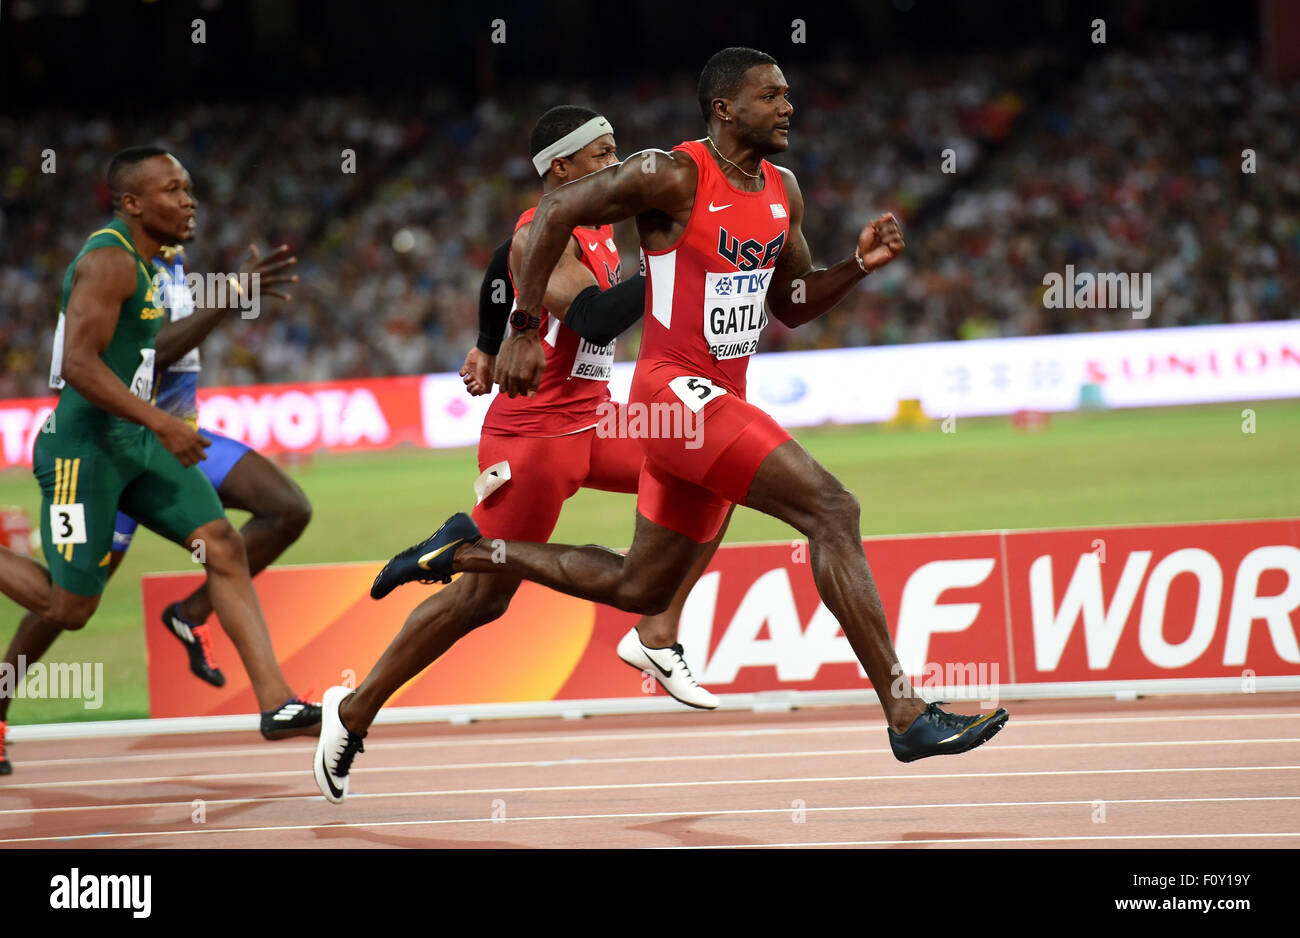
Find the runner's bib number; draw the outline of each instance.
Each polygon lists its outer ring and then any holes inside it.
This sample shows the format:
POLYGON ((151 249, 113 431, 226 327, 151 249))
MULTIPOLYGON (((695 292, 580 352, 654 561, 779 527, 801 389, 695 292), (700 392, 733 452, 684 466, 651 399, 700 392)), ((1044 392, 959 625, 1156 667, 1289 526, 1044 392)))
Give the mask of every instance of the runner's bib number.
POLYGON ((140 352, 142 360, 135 372, 130 383, 130 390, 133 395, 142 400, 147 402, 151 400, 154 375, 155 349, 151 348, 141 348, 140 352))
POLYGON ((711 355, 718 360, 732 359, 752 355, 757 349, 760 335, 768 320, 765 308, 765 299, 773 272, 772 267, 749 272, 705 272, 703 334, 711 355))
POLYGON ((693 413, 697 413, 709 402, 727 393, 725 388, 717 386, 707 379, 695 376, 679 376, 668 383, 669 387, 693 413))
POLYGON ((81 502, 70 504, 54 504, 50 506, 51 539, 54 545, 73 544, 83 544, 87 542, 84 512, 84 506, 81 502))
POLYGON ((603 346, 597 346, 585 339, 580 337, 571 373, 571 377, 603 381, 608 381, 612 376, 612 369, 615 353, 615 341, 603 346))

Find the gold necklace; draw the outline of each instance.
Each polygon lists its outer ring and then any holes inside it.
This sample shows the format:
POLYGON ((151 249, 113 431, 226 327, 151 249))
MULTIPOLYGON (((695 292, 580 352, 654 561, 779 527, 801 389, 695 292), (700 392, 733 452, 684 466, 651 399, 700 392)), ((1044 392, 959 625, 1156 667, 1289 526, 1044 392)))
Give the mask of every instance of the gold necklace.
POLYGON ((710 135, 707 138, 709 141, 718 157, 748 177, 758 179, 761 175, 761 160, 760 163, 760 172, 750 173, 746 171, 741 167, 723 155, 710 135))

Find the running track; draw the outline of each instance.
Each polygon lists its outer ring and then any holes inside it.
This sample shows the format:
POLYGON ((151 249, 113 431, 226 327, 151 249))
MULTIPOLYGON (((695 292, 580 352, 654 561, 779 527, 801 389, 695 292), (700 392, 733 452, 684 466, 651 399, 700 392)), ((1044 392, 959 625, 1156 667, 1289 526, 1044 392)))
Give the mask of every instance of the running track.
POLYGON ((688 712, 576 720, 546 719, 375 727, 356 763, 348 803, 332 807, 319 796, 310 772, 315 739, 264 743, 254 732, 25 742, 10 748, 16 774, 0 778, 0 847, 635 847, 670 848, 783 846, 1196 848, 1300 846, 1300 693, 1262 693, 1256 695, 1006 702, 1012 720, 994 740, 971 753, 905 765, 892 759, 878 710, 871 708, 808 709, 778 714, 688 712))

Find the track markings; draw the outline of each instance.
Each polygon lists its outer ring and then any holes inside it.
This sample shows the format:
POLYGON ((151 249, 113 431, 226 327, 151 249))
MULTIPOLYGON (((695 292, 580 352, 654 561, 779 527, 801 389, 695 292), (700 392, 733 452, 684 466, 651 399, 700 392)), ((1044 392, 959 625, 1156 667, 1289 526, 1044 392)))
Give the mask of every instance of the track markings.
MULTIPOLYGON (((807 807, 805 811, 880 811, 943 808, 1029 807, 1050 806, 1092 806, 1095 800, 1063 800, 1058 801, 983 802, 977 803, 931 803, 817 807, 807 807)), ((125 803, 3 810, 0 814, 19 814, 26 815, 88 811, 151 809, 174 809, 189 813, 193 805, 190 801, 125 803)), ((1300 801, 1300 796, 1234 796, 1132 799, 1105 799, 1108 805, 1131 804, 1175 804, 1277 801, 1300 801)), ((227 799, 204 799, 208 808, 230 807, 295 802, 320 802, 321 796, 313 794, 227 799)), ((417 798, 447 795, 440 791, 405 791, 382 793, 350 793, 348 802, 417 798)), ((651 817, 663 815, 681 815, 682 811, 551 816, 511 819, 516 820, 542 820, 651 817)), ((790 813, 790 808, 774 809, 743 809, 725 810, 697 809, 684 813, 704 815, 737 814, 790 813)), ((480 819, 452 819, 444 823, 464 823, 480 819)), ((471 794, 497 793, 497 789, 467 792, 471 794)))
MULTIPOLYGON (((89 834, 0 839, 0 843, 11 844, 74 840, 115 839, 124 837, 191 836, 198 834, 279 832, 313 830, 361 829, 400 826, 414 827, 475 824, 499 824, 498 819, 476 818, 424 819, 393 821, 351 821, 317 824, 253 826, 236 828, 206 827, 163 831, 101 832, 89 834)), ((790 808, 708 809, 647 812, 521 816, 508 819, 511 825, 529 822, 607 820, 640 820, 669 817, 673 818, 789 815, 790 808)), ((809 813, 879 812, 952 809, 985 809, 1023 807, 1070 807, 1091 805, 1088 800, 1050 801, 937 803, 886 805, 813 806, 802 809, 809 813)), ((1116 799, 1107 802, 1114 805, 1153 805, 1300 800, 1300 796, 1261 796, 1255 797, 1144 799, 1116 799)), ((847 842, 856 845, 871 845, 1015 841, 1024 840, 1090 840, 1125 839, 1105 836, 1082 837, 965 838, 950 840, 863 841, 847 842)), ((1300 837, 1300 833, 1240 835, 1136 835, 1142 838, 1206 836, 1211 837, 1238 836, 1300 837)), ((825 842, 814 844, 764 844, 756 846, 830 846, 839 842, 825 842)), ((728 844, 720 846, 734 847, 743 845, 728 844)), ((420 793, 404 793, 411 797, 420 793)))
MULTIPOLYGON (((498 770, 517 768, 533 768, 635 764, 649 764, 801 758, 835 758, 891 755, 890 749, 823 750, 602 757, 578 757, 556 760, 528 760, 493 762, 449 763, 368 767, 362 770, 365 775, 416 772, 498 770)), ((1300 745, 1300 738, 1277 738, 1129 741, 1082 743, 1004 744, 997 746, 1001 752, 1071 749, 1153 748, 1209 745, 1218 746, 1247 745, 1261 743, 1276 745, 1300 745)), ((307 776, 305 769, 252 772, 42 781, 33 782, 33 786, 43 789, 75 787, 210 781, 235 779, 246 780, 307 776)))
MULTIPOLYGON (((749 739, 759 737, 821 733, 870 734, 884 732, 885 723, 873 724, 805 725, 796 726, 748 729, 569 734, 549 736, 484 736, 472 738, 439 738, 394 742, 377 742, 367 746, 367 753, 471 746, 548 745, 571 743, 602 743, 630 741, 723 738, 749 739)), ((1081 726, 1177 722, 1300 719, 1300 712, 1282 713, 1228 713, 1222 714, 1056 719, 1013 718, 1007 727, 1019 730, 1036 727, 1081 726)), ((283 755, 291 750, 285 746, 260 746, 236 749, 179 750, 152 753, 112 754, 115 762, 186 760, 209 758, 251 758, 283 755)), ((23 761, 22 766, 34 767, 102 763, 107 756, 23 761)), ((61 741, 21 740, 19 746, 34 746, 61 741)), ((306 754, 314 751, 314 742, 310 748, 304 747, 298 750, 306 754)))
POLYGON ((1196 839, 1225 840, 1286 838, 1300 838, 1300 832, 1278 832, 1274 833, 1213 833, 1179 834, 1062 836, 1037 836, 986 838, 975 837, 969 838, 900 840, 800 842, 796 843, 681 845, 667 845, 650 849, 686 850, 695 849, 802 848, 823 847, 955 845, 1006 843, 1024 843, 1175 840, 1196 839))

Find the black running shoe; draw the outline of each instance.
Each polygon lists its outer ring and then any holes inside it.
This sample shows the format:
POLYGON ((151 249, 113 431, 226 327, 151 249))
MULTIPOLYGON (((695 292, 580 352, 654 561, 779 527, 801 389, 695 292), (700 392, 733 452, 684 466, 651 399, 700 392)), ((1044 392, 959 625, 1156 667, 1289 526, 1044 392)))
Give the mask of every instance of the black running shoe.
POLYGON ((398 586, 410 582, 432 583, 436 582, 447 583, 451 580, 455 548, 462 543, 475 543, 482 536, 469 514, 458 513, 446 521, 430 538, 403 551, 389 561, 374 580, 370 592, 372 598, 381 599, 398 586))
POLYGON ((210 634, 206 625, 194 623, 180 614, 180 602, 172 604, 165 609, 161 617, 164 626, 185 645, 189 660, 191 672, 202 680, 216 687, 223 687, 226 680, 223 674, 216 665, 212 652, 210 634))
POLYGON ((294 697, 276 709, 262 712, 260 730, 264 738, 272 740, 301 735, 315 735, 319 734, 322 717, 321 705, 312 703, 301 697, 294 697))
POLYGON ((981 745, 997 733, 1006 723, 1009 718, 1008 712, 1001 708, 994 712, 969 716, 949 713, 930 702, 925 710, 902 735, 889 729, 889 737, 892 750, 898 761, 910 762, 930 756, 962 753, 981 745))
POLYGON ((6 740, 5 738, 7 726, 6 722, 0 720, 0 775, 7 775, 12 774, 13 770, 11 763, 8 761, 6 753, 6 740))

